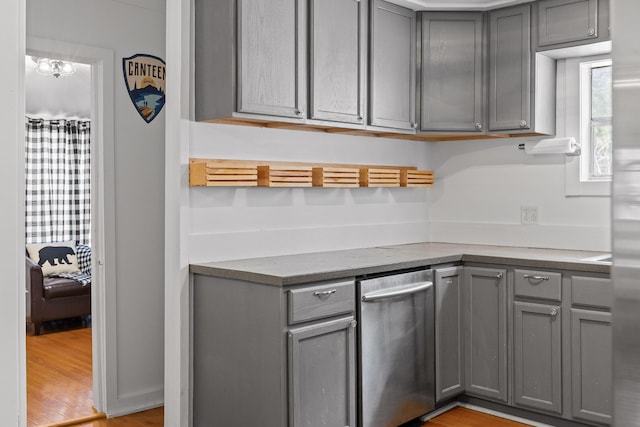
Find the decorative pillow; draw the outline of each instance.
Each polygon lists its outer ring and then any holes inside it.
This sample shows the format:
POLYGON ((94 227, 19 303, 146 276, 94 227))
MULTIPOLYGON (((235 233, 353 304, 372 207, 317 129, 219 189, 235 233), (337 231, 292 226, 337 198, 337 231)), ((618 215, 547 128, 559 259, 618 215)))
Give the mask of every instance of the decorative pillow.
POLYGON ((41 266, 43 271, 43 275, 46 276, 57 273, 80 273, 76 253, 75 242, 71 241, 66 242, 42 243, 27 244, 26 248, 30 258, 41 266))

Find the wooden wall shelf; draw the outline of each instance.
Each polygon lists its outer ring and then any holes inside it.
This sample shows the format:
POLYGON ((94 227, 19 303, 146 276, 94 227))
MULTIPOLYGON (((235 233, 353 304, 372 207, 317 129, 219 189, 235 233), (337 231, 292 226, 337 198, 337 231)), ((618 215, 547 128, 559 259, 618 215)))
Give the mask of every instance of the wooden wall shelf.
POLYGON ((357 165, 349 164, 332 164, 243 160, 211 159, 204 159, 192 158, 190 162, 190 170, 189 181, 192 187, 200 186, 217 187, 225 186, 234 187, 240 186, 255 187, 321 187, 342 188, 365 187, 432 187, 434 180, 433 171, 418 170, 415 166, 357 165))

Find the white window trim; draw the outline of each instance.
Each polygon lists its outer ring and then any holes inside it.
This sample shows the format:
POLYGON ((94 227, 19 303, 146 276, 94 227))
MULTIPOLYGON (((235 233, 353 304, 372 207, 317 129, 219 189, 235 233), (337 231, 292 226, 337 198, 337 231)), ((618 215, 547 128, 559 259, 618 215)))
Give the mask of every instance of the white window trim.
MULTIPOLYGON (((589 121, 581 119, 581 112, 590 110, 590 101, 588 97, 581 97, 582 88, 590 86, 590 80, 587 73, 581 73, 581 69, 590 68, 595 64, 610 60, 610 55, 599 55, 590 57, 576 58, 569 58, 558 62, 558 136, 573 136, 583 148, 582 153, 588 153, 588 147, 583 142, 590 134, 589 121)), ((581 181, 581 164, 588 166, 588 156, 580 156, 574 157, 566 156, 565 165, 565 196, 611 196, 611 181, 581 181)))

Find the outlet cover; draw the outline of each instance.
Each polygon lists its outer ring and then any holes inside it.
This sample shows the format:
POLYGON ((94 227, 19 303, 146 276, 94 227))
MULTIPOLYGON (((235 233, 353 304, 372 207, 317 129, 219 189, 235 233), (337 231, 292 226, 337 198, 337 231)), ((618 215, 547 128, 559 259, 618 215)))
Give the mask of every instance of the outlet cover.
POLYGON ((538 208, 535 206, 521 206, 521 224, 526 225, 538 225, 538 208))

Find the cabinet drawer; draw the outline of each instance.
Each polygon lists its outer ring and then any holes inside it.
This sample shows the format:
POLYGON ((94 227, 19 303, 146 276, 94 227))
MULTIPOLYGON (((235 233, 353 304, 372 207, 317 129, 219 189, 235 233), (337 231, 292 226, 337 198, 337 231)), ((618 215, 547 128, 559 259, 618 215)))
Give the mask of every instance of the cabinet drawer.
POLYGON ((590 306, 609 309, 612 307, 613 293, 613 289, 611 279, 603 278, 576 276, 572 276, 571 294, 572 304, 590 306))
POLYGON ((288 316, 289 324, 293 324, 301 322, 340 314, 353 312, 355 307, 355 286, 353 281, 330 283, 316 286, 290 290, 288 293, 288 316))
POLYGON ((561 301, 561 274, 543 271, 527 270, 523 270, 515 269, 515 296, 539 298, 557 301, 561 301))

